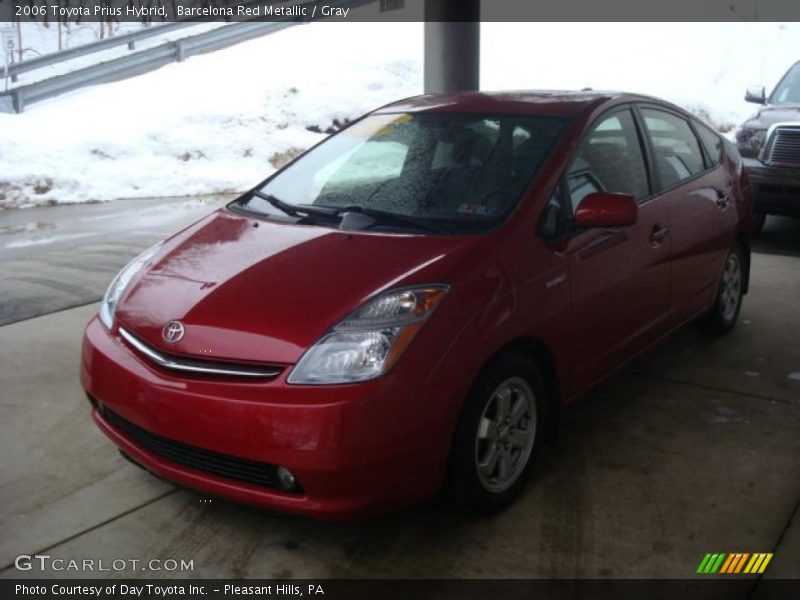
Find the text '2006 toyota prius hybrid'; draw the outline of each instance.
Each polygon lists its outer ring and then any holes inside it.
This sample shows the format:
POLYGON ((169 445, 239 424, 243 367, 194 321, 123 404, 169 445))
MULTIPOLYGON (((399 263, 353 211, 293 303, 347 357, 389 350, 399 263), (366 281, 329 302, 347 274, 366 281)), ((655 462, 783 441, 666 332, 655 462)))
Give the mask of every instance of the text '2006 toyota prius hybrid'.
POLYGON ((117 275, 85 333, 81 373, 96 423, 127 457, 161 477, 204 492, 265 507, 327 518, 354 518, 420 502, 444 489, 457 504, 482 512, 501 509, 519 495, 542 443, 553 430, 559 408, 682 324, 697 318, 709 332, 722 333, 734 326, 748 282, 752 220, 749 186, 736 147, 682 109, 652 98, 617 93, 575 92, 474 93, 415 97, 375 110, 315 147, 235 201, 140 255, 117 275))

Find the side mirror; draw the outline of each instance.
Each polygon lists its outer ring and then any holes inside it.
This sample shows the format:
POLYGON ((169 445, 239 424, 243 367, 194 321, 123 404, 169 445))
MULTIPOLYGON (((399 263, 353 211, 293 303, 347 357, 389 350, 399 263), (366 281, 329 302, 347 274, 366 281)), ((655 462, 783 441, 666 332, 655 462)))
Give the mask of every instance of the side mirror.
POLYGON ((764 104, 766 101, 765 89, 764 86, 751 86, 746 89, 745 101, 758 104, 764 104))
POLYGON ((635 224, 637 220, 637 206, 633 197, 627 194, 598 192, 589 194, 581 201, 576 210, 574 218, 575 225, 581 228, 623 227, 635 224))

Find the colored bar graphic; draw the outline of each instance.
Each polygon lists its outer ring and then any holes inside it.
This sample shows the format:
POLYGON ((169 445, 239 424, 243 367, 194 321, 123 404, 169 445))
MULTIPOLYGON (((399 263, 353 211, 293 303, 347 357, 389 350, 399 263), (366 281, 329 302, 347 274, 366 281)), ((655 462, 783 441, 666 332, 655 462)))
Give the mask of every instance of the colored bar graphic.
POLYGON ((763 555, 754 552, 750 560, 745 568, 744 573, 748 574, 757 572, 756 570, 760 565, 763 559, 763 555))
POLYGON ((771 560, 773 556, 772 552, 768 554, 766 554, 764 560, 761 565, 758 571, 758 573, 763 573, 765 570, 768 564, 771 560))
POLYGON ((735 567, 731 566, 730 573, 740 573, 744 567, 744 562, 750 557, 749 553, 739 554, 739 562, 737 562, 735 567))
POLYGON ((696 572, 702 574, 762 574, 774 555, 771 553, 707 553, 698 567, 696 572))
POLYGON ((726 554, 724 553, 720 553, 714 564, 711 566, 710 573, 717 573, 717 572, 726 556, 726 554))
POLYGON ((697 570, 697 573, 710 574, 716 573, 726 555, 725 553, 714 553, 712 554, 706 554, 703 560, 697 570))
POLYGON ((707 553, 701 562, 698 568, 697 569, 696 573, 705 573, 706 571, 705 572, 706 567, 710 560, 711 556, 712 555, 707 553))
POLYGON ((729 556, 730 560, 725 562, 726 563, 720 571, 720 573, 726 574, 727 573, 733 573, 741 557, 741 553, 730 553, 729 556))
POLYGON ((728 554, 727 558, 723 564, 720 570, 721 573, 726 573, 730 567, 731 564, 734 560, 736 556, 735 554, 728 554))

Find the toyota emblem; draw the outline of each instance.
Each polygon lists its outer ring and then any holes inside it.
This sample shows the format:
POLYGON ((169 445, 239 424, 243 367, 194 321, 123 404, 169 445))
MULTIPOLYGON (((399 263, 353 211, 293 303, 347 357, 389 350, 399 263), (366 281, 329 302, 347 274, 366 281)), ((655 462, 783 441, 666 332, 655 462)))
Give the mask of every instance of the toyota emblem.
POLYGON ((162 336, 165 341, 171 343, 175 343, 179 341, 183 338, 185 331, 184 325, 178 321, 170 321, 165 324, 162 331, 162 336))

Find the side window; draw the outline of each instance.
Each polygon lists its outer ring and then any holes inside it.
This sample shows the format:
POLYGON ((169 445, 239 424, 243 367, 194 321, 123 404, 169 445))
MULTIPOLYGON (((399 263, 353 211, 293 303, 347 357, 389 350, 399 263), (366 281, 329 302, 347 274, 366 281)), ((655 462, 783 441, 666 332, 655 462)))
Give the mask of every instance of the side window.
POLYGON ((711 165, 713 166, 720 165, 722 153, 722 139, 717 133, 700 123, 695 122, 695 128, 705 148, 707 153, 711 160, 711 165))
POLYGON ((583 141, 567 173, 568 190, 573 212, 584 197, 593 192, 606 192, 630 194, 637 200, 649 195, 648 181, 642 152, 632 114, 629 110, 623 110, 604 118, 594 127, 583 141))
POLYGON ((703 156, 698 142, 687 121, 673 114, 654 109, 644 108, 642 112, 652 144, 656 166, 660 176, 662 188, 666 188, 705 170, 703 156))

